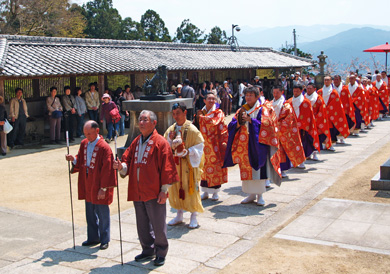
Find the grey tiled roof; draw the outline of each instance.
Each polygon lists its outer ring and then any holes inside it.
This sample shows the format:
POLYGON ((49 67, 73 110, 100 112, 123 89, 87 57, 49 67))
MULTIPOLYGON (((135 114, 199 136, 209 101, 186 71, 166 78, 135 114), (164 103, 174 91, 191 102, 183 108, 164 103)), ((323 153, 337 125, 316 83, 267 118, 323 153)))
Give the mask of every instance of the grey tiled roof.
POLYGON ((11 77, 25 77, 63 75, 136 72, 155 71, 158 65, 165 64, 169 70, 199 70, 253 68, 279 68, 304 67, 312 65, 311 60, 297 57, 268 48, 250 47, 240 47, 240 51, 232 51, 229 45, 188 44, 118 40, 89 39, 81 38, 62 38, 4 35, 0 35, 0 76, 11 77))

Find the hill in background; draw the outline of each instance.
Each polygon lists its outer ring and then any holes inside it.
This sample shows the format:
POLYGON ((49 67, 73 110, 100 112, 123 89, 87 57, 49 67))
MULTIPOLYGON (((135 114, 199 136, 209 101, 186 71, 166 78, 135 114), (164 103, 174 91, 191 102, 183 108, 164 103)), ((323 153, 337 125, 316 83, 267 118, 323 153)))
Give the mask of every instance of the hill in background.
POLYGON ((345 31, 324 39, 317 41, 304 44, 298 47, 305 52, 309 52, 314 56, 318 56, 322 50, 327 55, 332 62, 346 65, 350 63, 352 59, 359 58, 360 63, 366 61, 372 65, 372 58, 374 57, 376 61, 380 61, 381 64, 385 65, 385 53, 366 53, 362 51, 365 49, 390 42, 390 31, 381 30, 368 27, 356 28, 345 31))

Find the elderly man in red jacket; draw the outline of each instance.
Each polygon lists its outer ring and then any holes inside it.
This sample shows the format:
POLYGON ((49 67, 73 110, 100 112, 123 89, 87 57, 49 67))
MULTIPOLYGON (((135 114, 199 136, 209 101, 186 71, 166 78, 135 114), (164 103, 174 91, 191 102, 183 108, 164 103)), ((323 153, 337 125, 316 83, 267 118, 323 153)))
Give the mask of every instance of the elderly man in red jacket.
POLYGON ((128 201, 133 201, 136 215, 137 230, 142 249, 142 253, 135 257, 136 261, 150 260, 156 256, 154 263, 155 266, 160 266, 164 264, 168 249, 166 214, 166 204, 168 188, 171 184, 179 181, 171 148, 167 140, 156 131, 157 117, 155 113, 151 111, 145 110, 140 113, 139 120, 139 129, 141 133, 131 144, 124 153, 121 160, 114 161, 114 169, 120 170, 121 176, 129 175, 128 192, 128 201))
POLYGON ((87 232, 88 236, 86 241, 81 244, 84 246, 90 246, 100 244, 100 249, 108 249, 110 238, 110 213, 109 206, 113 200, 113 189, 116 185, 116 174, 113 168, 113 163, 114 157, 111 149, 99 133, 99 126, 97 122, 90 120, 84 126, 84 134, 86 137, 81 143, 77 156, 66 155, 66 161, 72 161, 73 166, 72 173, 78 172, 78 196, 79 200, 85 200, 87 227, 87 232))

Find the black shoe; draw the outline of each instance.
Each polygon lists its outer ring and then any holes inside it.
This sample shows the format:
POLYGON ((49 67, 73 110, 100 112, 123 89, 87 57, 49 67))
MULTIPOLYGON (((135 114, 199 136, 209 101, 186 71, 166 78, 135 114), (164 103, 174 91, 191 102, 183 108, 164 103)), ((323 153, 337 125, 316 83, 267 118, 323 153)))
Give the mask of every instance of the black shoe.
POLYGON ((164 265, 165 261, 165 258, 163 257, 156 257, 156 259, 154 261, 154 265, 156 266, 160 266, 164 265))
POLYGON ((107 244, 101 244, 100 246, 100 250, 104 250, 108 248, 109 247, 109 243, 105 243, 107 244))
POLYGON ((6 156, 6 153, 2 153, 2 156, 6 156))
POLYGON ((71 137, 70 142, 74 142, 75 140, 76 139, 72 138, 71 137))
POLYGON ((98 244, 101 242, 97 241, 90 242, 88 241, 84 241, 82 244, 82 246, 93 246, 98 244))
POLYGON ((154 258, 154 255, 147 255, 142 253, 136 256, 135 257, 135 261, 139 262, 138 261, 150 260, 154 258))

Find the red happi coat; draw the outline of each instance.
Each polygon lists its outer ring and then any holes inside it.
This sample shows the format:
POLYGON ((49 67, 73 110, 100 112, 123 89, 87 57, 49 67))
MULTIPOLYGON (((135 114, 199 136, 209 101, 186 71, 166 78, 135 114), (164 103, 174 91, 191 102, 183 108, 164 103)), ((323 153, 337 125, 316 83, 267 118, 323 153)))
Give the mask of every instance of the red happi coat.
POLYGON ((379 103, 380 105, 379 99, 379 95, 378 91, 375 86, 371 86, 373 87, 367 88, 367 91, 369 95, 369 108, 370 118, 371 120, 375 120, 379 118, 379 103))
POLYGON ((348 87, 348 85, 344 85, 341 91, 340 95, 340 99, 342 103, 345 114, 346 116, 347 114, 356 125, 355 111, 351 95, 350 94, 348 87))
MULTIPOLYGON (((389 93, 387 87, 387 85, 384 81, 383 83, 379 89, 378 90, 376 86, 376 82, 375 80, 372 84, 374 89, 375 88, 378 92, 379 96, 384 104, 388 107, 389 105, 389 93)), ((384 110, 383 106, 382 105, 378 99, 379 111, 384 110)))
MULTIPOLYGON (((329 97, 328 103, 326 104, 327 116, 328 116, 329 128, 331 128, 335 127, 340 133, 345 139, 349 136, 350 132, 348 127, 348 123, 346 118, 343 106, 338 93, 335 89, 333 89, 329 97)), ((321 88, 317 93, 322 96, 323 95, 323 91, 321 88)))
MULTIPOLYGON (((297 118, 297 122, 298 128, 304 130, 310 134, 310 135, 313 139, 313 146, 319 151, 321 150, 320 149, 318 133, 316 126, 316 122, 311 104, 311 102, 306 98, 304 98, 303 102, 300 104, 299 109, 299 117, 295 117, 297 118)), ((286 101, 290 104, 293 109, 292 101, 293 97, 286 101)), ((294 113, 295 115, 295 110, 294 113)))
POLYGON ((204 110, 203 115, 199 115, 199 127, 205 141, 204 144, 205 161, 202 174, 200 179, 207 181, 209 187, 217 186, 227 182, 228 180, 228 173, 227 168, 222 168, 224 161, 228 136, 227 126, 225 123, 225 115, 221 109, 218 109, 206 114, 204 110))
POLYGON ((128 190, 128 201, 141 201, 145 202, 157 198, 162 185, 179 182, 179 177, 176 168, 171 147, 166 139, 154 130, 148 141, 147 148, 146 146, 142 160, 139 164, 138 161, 138 152, 141 135, 136 138, 126 150, 122 157, 121 161, 127 164, 129 177, 128 190), (137 168, 138 170, 139 180, 137 177, 137 168))
POLYGON ((306 160, 297 124, 296 115, 295 117, 294 111, 290 104, 285 102, 282 107, 280 111, 278 122, 278 135, 280 143, 279 155, 281 164, 282 163, 286 162, 286 154, 291 162, 294 167, 295 167, 302 163, 306 160))
POLYGON ((366 125, 370 122, 368 110, 368 107, 366 103, 366 95, 362 87, 359 85, 354 92, 351 97, 354 104, 360 111, 361 116, 366 125))
POLYGON ((314 116, 316 121, 316 125, 318 133, 318 135, 323 134, 327 135, 327 139, 326 148, 330 148, 332 145, 330 132, 329 128, 328 117, 325 103, 321 95, 320 96, 319 93, 316 101, 312 107, 313 109, 314 116))
POLYGON ((77 162, 73 168, 72 173, 78 172, 78 200, 85 200, 93 204, 108 205, 112 203, 114 188, 116 185, 116 173, 113 167, 113 161, 114 159, 112 151, 109 145, 105 142, 103 137, 101 135, 100 138, 97 142, 93 152, 89 169, 86 165, 87 161, 87 150, 88 140, 84 139, 81 143, 78 153, 76 156, 77 162), (97 199, 98 192, 101 188, 107 188, 105 198, 100 200, 97 199), (88 174, 86 173, 88 168, 88 174))

